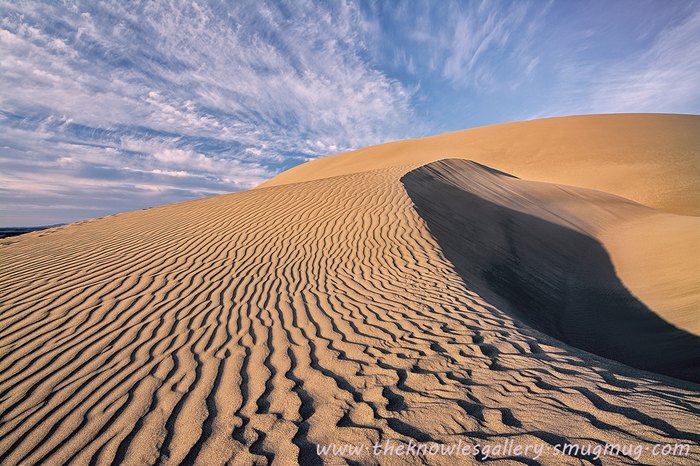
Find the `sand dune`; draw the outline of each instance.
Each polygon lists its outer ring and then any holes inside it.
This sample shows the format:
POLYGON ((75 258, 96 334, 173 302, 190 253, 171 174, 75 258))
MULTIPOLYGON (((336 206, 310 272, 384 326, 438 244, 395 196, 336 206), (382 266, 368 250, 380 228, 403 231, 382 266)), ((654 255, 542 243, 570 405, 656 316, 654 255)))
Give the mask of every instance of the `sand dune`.
POLYGON ((699 281, 693 272, 700 269, 699 256, 691 253, 700 235, 700 218, 665 214, 620 197, 586 189, 520 180, 472 162, 452 159, 432 163, 408 173, 402 180, 419 213, 427 222, 431 232, 470 288, 542 331, 574 346, 641 368, 700 382, 700 343, 696 310, 700 304, 699 281), (625 267, 631 271, 642 271, 638 276, 631 272, 626 281, 617 277, 615 264, 621 262, 620 255, 625 255, 625 267), (646 307, 635 295, 635 291, 664 289, 652 296, 653 305, 646 307), (644 243, 644 254, 633 254, 640 242, 644 243), (669 256, 667 251, 686 251, 684 255, 669 256), (671 286, 684 292, 674 294, 671 286), (649 256, 655 257, 655 264, 650 264, 649 256))
POLYGON ((320 159, 293 168, 260 185, 266 187, 299 182, 407 164, 421 165, 446 158, 459 158, 471 160, 525 179, 589 188, 619 195, 657 209, 679 214, 700 215, 700 116, 663 114, 613 114, 552 118, 480 127, 431 137, 389 143, 320 159))
MULTIPOLYGON (((697 228, 696 218, 660 212, 693 213, 699 205, 684 198, 671 179, 697 183, 681 171, 653 186, 638 187, 628 176, 612 194, 638 193, 634 200, 658 199, 644 206, 607 193, 515 179, 473 162, 420 160, 409 155, 402 165, 399 151, 382 165, 340 174, 336 165, 306 181, 302 167, 260 189, 107 217, 1 240, 0 312, 0 464, 456 464, 452 457, 318 456, 315 445, 333 443, 500 441, 545 445, 550 451, 536 460, 519 455, 497 461, 501 464, 636 464, 632 458, 555 457, 551 448, 564 442, 640 444, 700 442, 700 385, 696 384, 696 284, 681 271, 694 265, 690 251, 642 258, 623 241, 644 236, 647 250, 688 247, 697 228), (601 292, 610 292, 621 315, 589 315, 601 292), (639 264, 674 270, 681 283, 638 272, 639 264), (637 345, 629 355, 608 339, 620 336, 627 342, 643 337, 656 347, 637 345), (590 248, 584 258, 564 247, 569 240, 590 248), (595 326, 601 318, 621 330, 610 336, 595 326), (564 277, 577 295, 571 299, 554 283, 564 277), (673 242, 664 239, 669 231, 679 232, 673 242), (593 332, 578 339, 582 327, 593 332)), ((662 116, 620 117, 633 129, 636 119, 659 119, 660 128, 677 121, 689 152, 682 157, 672 153, 677 140, 662 132, 656 144, 670 164, 692 169, 700 144, 690 145, 685 126, 697 127, 698 118, 662 116)), ((566 184, 563 167, 534 179, 566 184)), ((700 456, 696 447, 688 457, 673 457, 673 464, 696 464, 700 456)), ((574 150, 557 136, 545 152, 574 150)), ((644 455, 644 464, 669 464, 669 458, 644 455)), ((517 175, 538 170, 524 163, 517 175)), ((590 177, 585 187, 601 189, 590 177)))

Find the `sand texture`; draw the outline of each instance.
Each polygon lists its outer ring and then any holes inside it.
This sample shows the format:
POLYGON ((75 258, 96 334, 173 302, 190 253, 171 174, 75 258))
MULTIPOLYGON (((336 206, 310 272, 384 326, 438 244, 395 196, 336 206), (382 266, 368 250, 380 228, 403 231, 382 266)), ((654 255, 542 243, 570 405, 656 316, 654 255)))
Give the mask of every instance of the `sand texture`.
POLYGON ((420 165, 447 158, 458 158, 472 160, 524 179, 562 184, 595 189, 622 196, 654 208, 681 214, 700 215, 700 116, 664 114, 611 114, 544 119, 488 126, 419 139, 394 142, 323 158, 290 169, 262 184, 263 187, 299 182, 406 164, 420 165))
MULTIPOLYGON (((564 442, 638 444, 689 443, 695 446, 688 457, 641 457, 644 464, 697 464, 700 460, 700 368, 698 271, 700 118, 674 115, 620 115, 552 119, 483 128, 432 138, 390 144, 317 161, 295 168, 254 190, 111 216, 0 240, 0 465, 219 464, 477 464, 477 458, 372 456, 319 457, 316 444, 373 444, 377 442, 513 442, 553 446, 564 442)), ((495 464, 638 464, 631 458, 554 457, 545 453, 537 461, 523 456, 498 459, 495 464)))

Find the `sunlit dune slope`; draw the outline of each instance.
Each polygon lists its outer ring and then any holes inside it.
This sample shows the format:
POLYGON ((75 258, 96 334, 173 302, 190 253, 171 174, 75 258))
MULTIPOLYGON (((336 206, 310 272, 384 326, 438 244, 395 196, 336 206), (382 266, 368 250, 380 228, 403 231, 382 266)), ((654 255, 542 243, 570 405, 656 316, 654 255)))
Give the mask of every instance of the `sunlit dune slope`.
MULTIPOLYGON (((697 212, 693 159, 700 146, 687 129, 698 126, 696 117, 616 116, 556 120, 578 135, 573 145, 555 131, 541 132, 545 149, 539 153, 534 136, 512 139, 518 125, 479 129, 497 145, 499 127, 510 144, 522 144, 542 155, 588 153, 591 159, 568 157, 579 165, 516 162, 529 153, 515 150, 498 156, 520 164, 516 176, 543 170, 538 182, 526 181, 467 160, 437 160, 469 154, 444 154, 443 147, 418 158, 431 140, 405 142, 372 170, 370 147, 356 164, 348 154, 295 169, 264 188, 111 216, 0 240, 0 464, 252 465, 257 464, 456 464, 453 457, 400 458, 363 453, 352 458, 319 456, 317 444, 373 445, 378 442, 493 443, 507 441, 549 448, 541 458, 512 457, 499 464, 634 464, 632 458, 552 457, 553 446, 567 442, 631 444, 700 443, 700 385, 693 382, 696 373, 697 285, 691 274, 697 219, 668 212, 697 212), (624 128, 656 143, 657 156, 634 168, 632 154, 644 148, 631 136, 607 155, 624 153, 623 162, 605 162, 600 141, 585 149, 586 130, 574 131, 575 123, 603 120, 624 128), (597 191, 558 185, 578 175, 597 191), (647 186, 647 169, 659 168, 661 182, 647 186), (645 206, 618 196, 635 192, 645 206), (593 186, 596 163, 604 186, 593 186), (690 190, 685 198, 673 178, 690 190)), ((688 457, 673 457, 673 464, 699 464, 700 451, 693 449, 688 457)), ((644 454, 641 464, 669 465, 668 458, 644 454)))
POLYGON ((469 159, 525 179, 590 188, 622 196, 654 208, 682 214, 700 215, 700 116, 664 114, 611 114, 562 117, 487 126, 430 137, 389 143, 315 160, 293 168, 264 183, 265 187, 311 180, 406 164, 420 165, 445 158, 469 159))

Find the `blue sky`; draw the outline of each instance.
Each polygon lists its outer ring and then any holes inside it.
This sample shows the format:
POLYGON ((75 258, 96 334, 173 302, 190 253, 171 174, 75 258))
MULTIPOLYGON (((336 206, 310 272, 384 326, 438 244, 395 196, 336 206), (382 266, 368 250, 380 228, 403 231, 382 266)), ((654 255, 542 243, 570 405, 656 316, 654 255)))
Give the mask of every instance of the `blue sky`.
POLYGON ((668 1, 433 1, 295 2, 238 1, 50 2, 0 2, 0 225, 24 226, 61 223, 189 199, 247 189, 292 166, 317 157, 392 140, 429 135, 500 122, 583 113, 636 112, 700 113, 700 2, 668 1))

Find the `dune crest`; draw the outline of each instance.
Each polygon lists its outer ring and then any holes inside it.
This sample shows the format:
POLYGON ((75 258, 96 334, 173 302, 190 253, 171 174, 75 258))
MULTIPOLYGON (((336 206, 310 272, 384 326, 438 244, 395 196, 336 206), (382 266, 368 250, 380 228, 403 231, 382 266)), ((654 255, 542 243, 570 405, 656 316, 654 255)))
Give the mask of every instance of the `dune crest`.
POLYGON ((319 159, 291 168, 261 185, 265 187, 301 182, 383 168, 411 164, 415 167, 446 158, 461 158, 477 162, 524 179, 595 189, 617 195, 663 211, 696 216, 700 215, 700 116, 665 114, 606 114, 550 118, 480 127, 424 138, 392 142, 319 159))
MULTIPOLYGON (((364 454, 351 458, 319 456, 316 444, 372 445, 378 442, 512 442, 553 447, 565 442, 633 444, 700 443, 700 384, 638 369, 573 347, 529 326, 523 316, 541 309, 519 305, 494 285, 494 277, 470 277, 458 253, 461 241, 446 242, 435 224, 451 232, 475 214, 474 208, 447 220, 444 189, 454 189, 477 204, 483 216, 472 227, 494 230, 489 247, 502 244, 500 234, 520 235, 526 246, 538 238, 522 230, 530 226, 565 229, 575 241, 588 241, 621 214, 630 226, 656 211, 608 194, 518 180, 463 160, 426 166, 413 159, 400 166, 395 158, 390 166, 293 183, 111 216, 0 240, 0 464, 206 464, 455 464, 454 457, 402 458, 364 454), (520 227, 500 230, 492 225, 498 218, 520 227)), ((682 314, 686 301, 662 280, 650 296, 682 314)), ((545 455, 536 461, 523 455, 502 460, 504 464, 562 464, 562 457, 545 455)), ((572 462, 596 464, 633 463, 630 457, 601 460, 580 453, 572 462)), ((674 464, 698 464, 700 452, 694 448, 688 457, 674 457, 674 464)), ((644 464, 668 465, 668 457, 644 455, 644 464)), ((647 278, 621 274, 631 290, 647 278)), ((530 300, 551 310, 556 307, 536 294, 530 300)), ((521 267, 540 266, 542 258, 528 257, 521 267)), ((570 337, 571 322, 563 322, 561 338, 570 337)), ((640 259, 624 253, 620 263, 633 264, 640 259)), ((568 254, 556 247, 550 260, 568 254)), ((532 283, 535 290, 547 290, 548 283, 532 283)), ((550 331, 543 321, 531 324, 550 331)), ((677 350, 684 342, 670 339, 677 350)), ((474 239, 489 239, 476 231, 474 239)))

